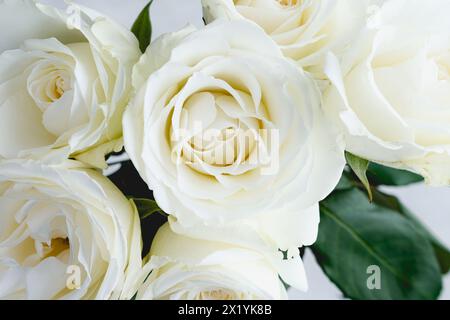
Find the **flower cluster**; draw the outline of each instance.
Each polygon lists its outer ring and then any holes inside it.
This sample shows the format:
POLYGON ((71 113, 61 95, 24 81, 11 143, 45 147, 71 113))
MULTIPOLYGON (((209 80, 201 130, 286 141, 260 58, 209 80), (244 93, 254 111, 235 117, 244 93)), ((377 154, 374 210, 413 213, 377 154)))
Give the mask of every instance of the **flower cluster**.
POLYGON ((30 0, 0 0, 0 299, 287 299, 285 284, 307 291, 307 280, 300 253, 301 247, 313 245, 318 236, 320 217, 319 205, 338 185, 346 164, 346 152, 379 164, 416 172, 432 185, 450 185, 450 2, 446 0, 202 0, 206 25, 199 29, 190 26, 154 40, 143 53, 135 35, 110 19, 90 9, 72 3, 65 11, 30 0), (153 239, 149 253, 144 253, 138 206, 105 176, 107 155, 124 149, 149 189, 148 195, 169 218, 153 239))

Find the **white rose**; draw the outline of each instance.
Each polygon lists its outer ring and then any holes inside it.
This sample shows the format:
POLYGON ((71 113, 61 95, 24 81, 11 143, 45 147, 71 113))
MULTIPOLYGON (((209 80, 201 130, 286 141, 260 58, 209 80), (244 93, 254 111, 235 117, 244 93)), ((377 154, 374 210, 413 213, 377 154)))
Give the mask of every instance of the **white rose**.
POLYGON ((272 265, 262 256, 256 252, 218 242, 196 240, 173 233, 167 224, 160 228, 153 242, 150 253, 151 259, 145 267, 151 272, 138 291, 137 299, 213 300, 253 300, 286 299, 287 295, 284 287, 272 265))
POLYGON ((206 22, 219 18, 238 19, 245 19, 255 22, 265 30, 280 47, 285 55, 293 59, 302 67, 320 77, 325 53, 330 49, 340 54, 365 23, 366 13, 368 6, 368 0, 202 0, 206 22))
POLYGON ((138 92, 124 115, 124 134, 126 149, 135 166, 154 193, 155 199, 164 211, 175 216, 179 225, 194 236, 197 231, 209 239, 228 229, 236 231, 236 240, 224 233, 226 238, 262 248, 264 242, 273 251, 312 244, 316 239, 319 220, 318 202, 331 192, 339 180, 345 163, 342 149, 320 110, 320 95, 312 80, 283 57, 278 47, 258 26, 246 21, 217 21, 198 31, 186 29, 174 34, 164 36, 152 44, 134 70, 134 84, 138 92), (203 226, 207 232, 200 231, 203 226))
POLYGON ((112 151, 119 151, 122 146, 122 134, 121 119, 130 94, 132 66, 136 63, 140 55, 138 43, 133 34, 109 19, 91 10, 72 5, 65 12, 28 0, 1 0, 0 8, 0 158, 24 158, 43 159, 53 162, 61 161, 69 157, 76 158, 95 166, 105 167, 104 155, 112 151))
POLYGON ((79 168, 77 163, 69 162, 63 166, 53 167, 34 162, 24 161, 0 161, 0 299, 100 299, 131 298, 136 291, 133 287, 135 273, 141 270, 141 240, 139 218, 135 208, 110 181, 97 172, 79 168))
POLYGON ((424 176, 428 183, 435 185, 450 185, 450 20, 447 16, 450 12, 450 2, 446 0, 395 0, 389 1, 371 18, 369 26, 341 61, 330 55, 326 72, 334 85, 326 92, 325 105, 328 113, 341 125, 346 137, 347 149, 358 156, 389 166, 411 170, 424 176))

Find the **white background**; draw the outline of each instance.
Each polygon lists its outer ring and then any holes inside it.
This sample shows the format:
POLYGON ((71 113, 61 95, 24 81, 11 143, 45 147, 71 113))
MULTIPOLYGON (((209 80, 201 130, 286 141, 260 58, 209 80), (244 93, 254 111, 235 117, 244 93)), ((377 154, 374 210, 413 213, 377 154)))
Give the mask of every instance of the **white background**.
MULTIPOLYGON (((385 189, 396 195, 419 216, 422 221, 432 230, 443 243, 450 247, 450 188, 432 188, 421 185, 416 185, 403 188, 385 189)), ((198 27, 203 26, 200 0, 154 0, 151 10, 151 15, 153 27, 153 34, 155 38, 163 33, 177 30, 190 23, 198 27)), ((290 290, 290 298, 295 299, 342 299, 341 293, 326 277, 316 263, 313 256, 307 252, 305 259, 305 263, 308 276, 310 289, 307 293, 290 290)), ((141 10, 149 0, 76 0, 75 2, 88 6, 110 16, 129 28, 141 10)), ((441 296, 442 299, 450 299, 450 275, 444 279, 444 289, 441 296)), ((64 0, 42 0, 40 1, 60 6, 64 5, 64 0)))

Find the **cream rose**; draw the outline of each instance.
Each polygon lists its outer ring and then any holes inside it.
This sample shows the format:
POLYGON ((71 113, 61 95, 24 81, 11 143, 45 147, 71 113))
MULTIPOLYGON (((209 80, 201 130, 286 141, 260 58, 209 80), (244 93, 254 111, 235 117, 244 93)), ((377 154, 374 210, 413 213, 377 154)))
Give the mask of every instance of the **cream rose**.
POLYGON ((327 51, 332 50, 337 54, 343 52, 351 40, 365 23, 368 0, 362 0, 202 0, 206 22, 210 22, 218 18, 239 19, 246 19, 254 22, 263 28, 276 42, 286 56, 293 59, 302 67, 313 73, 318 77, 321 77, 324 58, 327 51))
MULTIPOLYGON (((135 166, 154 193, 155 198, 162 209, 175 217, 178 225, 194 235, 203 227, 212 232, 205 238, 215 237, 214 227, 222 234, 225 229, 236 230, 237 238, 253 245, 269 244, 272 251, 285 250, 315 242, 319 220, 318 202, 331 192, 339 180, 345 163, 339 139, 322 115, 320 108, 320 94, 310 78, 283 57, 278 47, 258 26, 246 21, 218 21, 197 32, 189 28, 163 37, 153 43, 134 70, 134 84, 138 93, 124 114, 124 134, 126 149, 135 166), (251 231, 245 226, 250 226, 255 233, 251 241, 247 233, 251 231)), ((231 241, 231 236, 224 234, 231 241)))
POLYGON ((137 299, 153 299, 218 300, 250 300, 287 299, 286 291, 275 270, 266 258, 256 252, 218 242, 196 240, 173 233, 167 223, 158 232, 153 242, 150 253, 151 259, 145 267, 150 273, 138 291, 137 299))
POLYGON ((133 287, 135 274, 141 271, 141 240, 139 218, 133 204, 128 201, 112 183, 97 172, 79 168, 77 163, 69 162, 57 167, 48 166, 29 161, 0 161, 0 299, 104 299, 131 298, 137 290, 133 287))
POLYGON ((121 119, 130 94, 132 67, 139 58, 140 54, 137 40, 131 32, 93 11, 72 4, 65 12, 28 0, 0 0, 0 113, 0 158, 26 158, 41 159, 54 163, 70 157, 77 158, 94 166, 105 167, 104 155, 114 150, 119 151, 122 146, 122 134, 121 119))
POLYGON ((326 72, 334 85, 326 92, 325 107, 330 116, 340 124, 346 137, 347 149, 358 156, 390 166, 414 171, 424 176, 428 183, 435 185, 450 185, 450 21, 447 16, 450 11, 450 2, 445 0, 395 0, 385 2, 381 9, 372 17, 369 25, 345 56, 340 61, 330 54, 326 72))

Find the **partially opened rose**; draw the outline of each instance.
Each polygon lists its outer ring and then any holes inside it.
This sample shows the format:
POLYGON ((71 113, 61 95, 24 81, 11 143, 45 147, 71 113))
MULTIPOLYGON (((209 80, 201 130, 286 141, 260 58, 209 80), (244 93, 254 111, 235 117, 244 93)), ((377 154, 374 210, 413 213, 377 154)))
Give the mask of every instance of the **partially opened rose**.
POLYGON ((263 28, 280 47, 285 55, 295 60, 299 66, 307 69, 320 77, 325 55, 328 50, 332 50, 339 54, 344 51, 349 42, 364 25, 368 4, 367 0, 202 0, 205 17, 208 23, 218 18, 237 19, 246 19, 254 22, 263 28))
POLYGON ((424 176, 428 183, 436 185, 450 185, 450 20, 447 15, 450 10, 450 2, 445 0, 389 0, 372 18, 369 28, 363 32, 346 55, 340 60, 330 54, 327 70, 327 74, 334 84, 325 94, 325 104, 327 112, 341 127, 346 137, 347 149, 358 156, 389 166, 411 170, 424 176))
POLYGON ((313 81, 293 64, 285 59, 277 46, 258 26, 246 21, 218 21, 197 32, 189 28, 163 37, 153 43, 134 70, 134 83, 137 94, 124 115, 124 133, 126 148, 136 168, 153 191, 156 200, 164 211, 175 216, 179 224, 193 232, 206 225, 214 228, 239 226, 244 237, 248 231, 243 225, 244 220, 255 227, 257 236, 269 242, 272 250, 287 249, 313 243, 316 237, 319 220, 318 202, 331 192, 339 180, 344 164, 343 151, 332 129, 322 115, 320 108, 320 95, 313 81))
POLYGON ((105 167, 104 154, 122 148, 122 134, 121 119, 130 94, 131 68, 138 59, 140 54, 137 40, 129 31, 107 18, 91 10, 72 5, 66 12, 28 0, 0 1, 0 158, 32 158, 55 162, 74 157, 98 167, 105 167))
POLYGON ((78 164, 71 162, 66 163, 62 166, 52 167, 29 161, 1 161, 0 169, 0 299, 104 299, 131 298, 136 291, 134 278, 141 270, 141 239, 139 219, 135 208, 110 181, 95 171, 78 168, 78 164))
POLYGON ((169 299, 204 300, 264 300, 273 299, 278 300, 287 298, 286 290, 275 269, 266 258, 256 252, 218 242, 196 240, 173 233, 166 223, 158 232, 153 242, 150 253, 151 259, 145 267, 150 274, 138 290, 137 299, 158 299, 165 300, 169 299))

